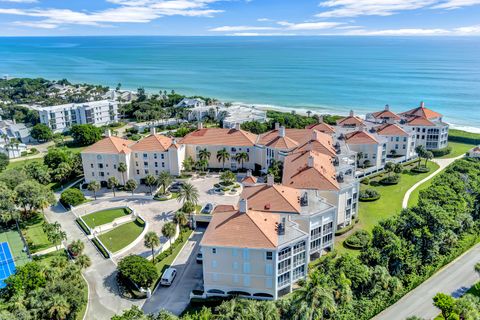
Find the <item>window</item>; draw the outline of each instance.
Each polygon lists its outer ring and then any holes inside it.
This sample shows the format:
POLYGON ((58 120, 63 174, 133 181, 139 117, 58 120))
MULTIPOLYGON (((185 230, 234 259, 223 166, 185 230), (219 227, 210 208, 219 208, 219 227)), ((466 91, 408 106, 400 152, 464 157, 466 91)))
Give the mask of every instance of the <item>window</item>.
POLYGON ((138 158, 138 154, 136 152, 135 154, 135 158, 138 158))
POLYGON ((215 254, 216 254, 216 248, 212 248, 212 253, 215 254))
POLYGON ((138 168, 138 162, 135 162, 135 164, 138 168))
POLYGON ((267 251, 269 252, 266 252, 266 260, 272 260, 273 258, 273 253, 271 251, 267 251))
POLYGON ((162 168, 164 168, 165 167, 165 163, 163 161, 162 163, 162 168))
POLYGON ((104 172, 101 172, 99 173, 101 177, 104 177, 104 172))
POLYGON ((113 166, 114 169, 117 169, 117 165, 115 163, 113 166))
POLYGON ((158 167, 158 162, 156 162, 154 163, 155 167, 158 167))
POLYGON ((140 171, 137 169, 136 172, 138 175, 140 171))
POLYGON ((161 157, 161 159, 164 160, 164 154, 162 152, 161 157))
POLYGON ((291 260, 289 259, 282 261, 279 263, 278 264, 278 274, 282 274, 289 271, 290 269, 291 264, 291 260))
POLYGON ((145 152, 143 155, 143 158, 147 158, 148 156, 145 152))
POLYGON ((147 169, 143 170, 145 171, 145 174, 149 174, 149 170, 147 169))
POLYGON ((94 168, 93 162, 91 165, 91 168, 94 168))
POLYGON ((397 135, 396 140, 396 142, 399 142, 399 137, 397 135))
POLYGON ((157 170, 155 170, 155 175, 159 175, 159 171, 157 170))
POLYGON ((103 168, 103 164, 98 164, 98 168, 102 169, 103 168))
POLYGON ((154 157, 154 159, 157 159, 157 154, 155 152, 154 157))
POLYGON ((148 162, 145 162, 143 163, 144 167, 148 167, 148 162))

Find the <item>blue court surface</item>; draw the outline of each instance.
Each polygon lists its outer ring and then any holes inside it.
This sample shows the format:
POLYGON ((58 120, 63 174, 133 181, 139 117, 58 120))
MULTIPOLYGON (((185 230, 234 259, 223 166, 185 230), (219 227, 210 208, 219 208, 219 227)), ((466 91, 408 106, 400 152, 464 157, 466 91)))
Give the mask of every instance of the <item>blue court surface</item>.
POLYGON ((9 247, 8 242, 3 242, 1 243, 0 244, 0 288, 6 287, 5 286, 5 284, 3 280, 9 277, 10 275, 15 273, 15 265, 13 259, 12 254, 9 247))

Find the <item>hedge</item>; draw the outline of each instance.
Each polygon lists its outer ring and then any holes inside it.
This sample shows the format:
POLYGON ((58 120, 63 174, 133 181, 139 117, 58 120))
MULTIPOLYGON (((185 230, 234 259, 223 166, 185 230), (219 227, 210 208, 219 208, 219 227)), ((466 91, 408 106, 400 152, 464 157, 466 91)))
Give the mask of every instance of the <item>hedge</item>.
POLYGON ((385 185, 394 185, 398 184, 400 180, 400 176, 398 175, 391 175, 393 176, 389 176, 382 178, 379 182, 380 184, 385 185))
POLYGON ((86 199, 84 195, 79 189, 75 188, 70 188, 61 193, 60 201, 65 207, 72 206, 76 206, 84 202, 85 202, 86 199))
POLYGON ((96 238, 93 238, 92 241, 94 244, 105 258, 110 258, 109 254, 96 238))
POLYGON ((90 235, 91 234, 89 229, 83 222, 80 218, 78 218, 75 220, 80 227, 84 232, 86 235, 90 235))
POLYGON ((440 149, 436 149, 430 150, 432 153, 434 157, 440 157, 451 153, 452 148, 448 146, 449 147, 447 147, 440 149))
POLYGON ((421 166, 417 167, 413 167, 410 171, 413 173, 426 173, 430 171, 430 168, 424 166, 421 166))
POLYGON ((370 235, 367 231, 363 230, 357 230, 344 241, 344 246, 351 249, 358 250, 362 249, 368 245, 371 239, 370 235))

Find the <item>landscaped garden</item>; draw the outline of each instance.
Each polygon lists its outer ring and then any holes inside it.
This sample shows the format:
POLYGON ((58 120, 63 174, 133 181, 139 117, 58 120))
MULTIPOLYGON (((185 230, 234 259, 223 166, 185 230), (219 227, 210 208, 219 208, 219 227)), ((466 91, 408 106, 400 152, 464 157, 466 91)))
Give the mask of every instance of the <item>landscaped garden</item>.
POLYGON ((135 221, 129 222, 121 225, 113 229, 98 236, 99 239, 110 252, 114 253, 124 248, 131 243, 140 236, 145 227, 145 222, 138 218, 135 221))
POLYGON ((83 221, 91 228, 96 228, 94 227, 109 223, 116 219, 132 213, 131 209, 124 207, 126 208, 116 208, 104 210, 99 211, 91 213, 82 217, 83 221))
POLYGON ((49 248, 54 246, 48 239, 47 235, 44 229, 45 219, 40 213, 36 213, 29 219, 21 223, 22 233, 28 245, 31 252, 32 253, 38 252, 49 248))

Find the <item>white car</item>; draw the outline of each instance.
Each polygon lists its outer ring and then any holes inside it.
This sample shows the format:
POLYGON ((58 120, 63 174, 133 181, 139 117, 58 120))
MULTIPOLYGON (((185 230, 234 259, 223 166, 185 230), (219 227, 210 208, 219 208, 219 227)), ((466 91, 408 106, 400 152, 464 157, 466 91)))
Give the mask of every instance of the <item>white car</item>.
POLYGON ((167 268, 163 274, 161 280, 161 285, 166 286, 170 286, 175 278, 176 277, 177 271, 175 268, 167 268))

